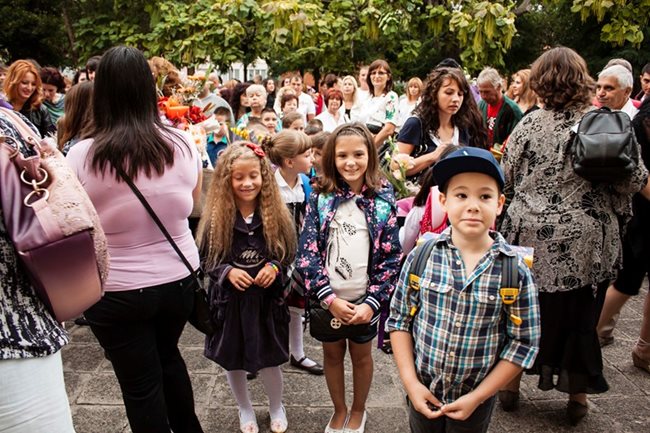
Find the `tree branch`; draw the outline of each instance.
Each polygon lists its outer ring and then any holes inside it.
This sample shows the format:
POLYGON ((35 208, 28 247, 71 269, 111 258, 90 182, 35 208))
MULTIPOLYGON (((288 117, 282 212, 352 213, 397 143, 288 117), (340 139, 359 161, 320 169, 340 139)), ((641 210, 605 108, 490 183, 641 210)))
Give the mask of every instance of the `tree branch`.
POLYGON ((525 0, 512 12, 518 17, 522 15, 527 12, 529 12, 532 7, 531 0, 525 0))

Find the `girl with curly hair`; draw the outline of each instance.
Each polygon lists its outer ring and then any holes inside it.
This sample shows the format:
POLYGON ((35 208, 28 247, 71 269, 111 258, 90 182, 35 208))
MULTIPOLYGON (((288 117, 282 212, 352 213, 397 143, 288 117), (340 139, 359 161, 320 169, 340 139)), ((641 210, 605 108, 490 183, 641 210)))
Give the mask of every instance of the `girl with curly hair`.
POLYGON ((240 430, 244 433, 257 433, 259 429, 247 387, 246 372, 259 372, 268 398, 272 432, 286 432, 288 422, 282 401, 283 383, 280 366, 289 360, 288 345, 289 312, 283 294, 288 267, 294 259, 297 240, 293 222, 288 209, 284 204, 270 164, 261 148, 251 142, 236 142, 227 148, 219 158, 199 227, 198 241, 205 270, 210 277, 209 292, 213 318, 218 325, 215 333, 206 339, 205 355, 227 370, 227 379, 239 409, 240 430))
POLYGON ((406 120, 397 139, 397 145, 401 153, 413 156, 415 160, 415 165, 407 171, 407 175, 416 177, 440 159, 440 155, 449 144, 460 146, 469 146, 483 148, 487 148, 487 134, 475 101, 471 96, 469 83, 460 69, 455 68, 441 67, 433 70, 427 78, 420 103, 415 110, 413 116, 406 120))

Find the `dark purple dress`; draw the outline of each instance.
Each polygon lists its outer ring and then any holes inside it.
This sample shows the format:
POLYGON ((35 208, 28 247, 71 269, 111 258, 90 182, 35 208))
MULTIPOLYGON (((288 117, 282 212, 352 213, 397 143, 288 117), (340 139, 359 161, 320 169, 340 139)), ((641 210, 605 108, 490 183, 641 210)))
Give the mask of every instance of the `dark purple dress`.
POLYGON ((254 373, 261 369, 280 365, 288 361, 288 334, 289 312, 283 296, 283 276, 287 273, 277 260, 272 262, 282 269, 273 284, 267 288, 252 285, 244 291, 236 290, 226 277, 232 267, 245 270, 254 278, 266 263, 273 260, 268 258, 261 219, 257 212, 254 216, 251 224, 247 224, 238 212, 236 219, 233 237, 232 253, 230 259, 208 272, 210 278, 209 291, 211 310, 215 322, 218 326, 215 334, 206 338, 204 355, 228 370, 243 370, 254 373))

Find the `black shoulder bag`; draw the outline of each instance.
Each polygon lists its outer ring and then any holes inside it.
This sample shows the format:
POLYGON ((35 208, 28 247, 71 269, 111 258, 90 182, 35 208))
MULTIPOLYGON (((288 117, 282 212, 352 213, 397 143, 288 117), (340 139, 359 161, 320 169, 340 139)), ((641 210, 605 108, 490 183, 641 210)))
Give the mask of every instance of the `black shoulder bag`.
POLYGON ((189 271, 193 278, 194 300, 194 307, 188 319, 189 323, 201 332, 208 336, 212 335, 215 330, 211 318, 206 290, 203 287, 203 273, 199 268, 198 272, 194 270, 189 262, 175 242, 145 198, 130 178, 121 167, 117 167, 117 171, 121 178, 126 182, 143 205, 160 230, 189 271))

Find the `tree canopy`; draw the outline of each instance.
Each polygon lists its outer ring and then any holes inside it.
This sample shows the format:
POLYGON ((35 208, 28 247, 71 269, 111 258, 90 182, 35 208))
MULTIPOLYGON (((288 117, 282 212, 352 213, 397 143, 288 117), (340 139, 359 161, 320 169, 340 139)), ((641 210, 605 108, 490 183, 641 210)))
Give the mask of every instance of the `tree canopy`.
POLYGON ((0 58, 7 60, 31 57, 44 64, 76 65, 116 44, 128 44, 142 49, 148 56, 161 55, 177 64, 191 65, 208 60, 223 70, 236 60, 247 64, 259 57, 267 60, 276 74, 289 70, 313 70, 317 72, 348 72, 376 58, 384 58, 389 61, 396 77, 423 76, 443 57, 456 57, 470 73, 475 73, 487 64, 509 72, 526 67, 548 46, 565 45, 574 48, 586 58, 592 68, 601 66, 609 58, 622 55, 638 67, 650 60, 648 21, 650 16, 650 0, 507 0, 501 1, 457 0, 195 0, 190 2, 182 0, 1 0, 0 58))

